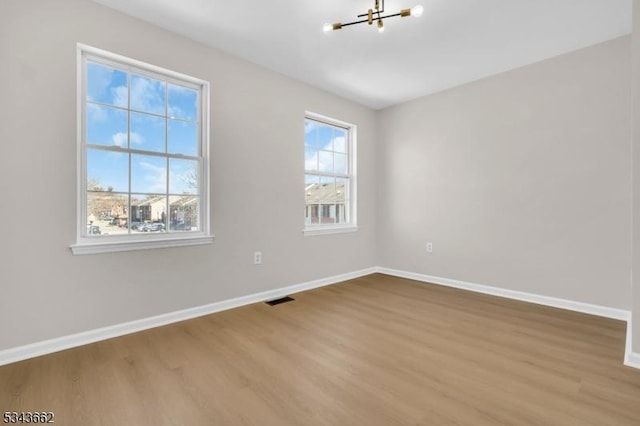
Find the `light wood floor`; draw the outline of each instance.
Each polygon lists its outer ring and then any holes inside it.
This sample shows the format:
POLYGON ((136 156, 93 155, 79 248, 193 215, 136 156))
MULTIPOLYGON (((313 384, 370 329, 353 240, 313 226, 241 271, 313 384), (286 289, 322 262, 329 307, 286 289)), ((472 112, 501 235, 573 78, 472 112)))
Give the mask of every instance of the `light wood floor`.
POLYGON ((54 411, 57 425, 448 425, 640 425, 640 371, 623 366, 625 323, 617 321, 375 274, 348 282, 294 295, 295 301, 273 307, 257 304, 9 365, 0 367, 0 411, 54 411))

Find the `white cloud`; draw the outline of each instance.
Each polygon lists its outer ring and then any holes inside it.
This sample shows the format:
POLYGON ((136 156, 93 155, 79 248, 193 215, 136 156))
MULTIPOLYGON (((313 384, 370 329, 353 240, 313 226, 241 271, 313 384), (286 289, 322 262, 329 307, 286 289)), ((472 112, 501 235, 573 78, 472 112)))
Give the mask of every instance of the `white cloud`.
POLYGON ((139 76, 134 76, 131 80, 131 106, 133 109, 162 114, 165 112, 165 104, 164 100, 165 96, 165 86, 162 82, 139 76))
POLYGON ((111 92, 114 104, 119 106, 126 107, 128 104, 128 91, 126 86, 119 86, 111 89, 111 92))
POLYGON ((112 140, 114 144, 115 145, 121 147, 127 147, 127 134, 122 132, 120 132, 113 135, 112 136, 112 140))
POLYGON ((320 155, 319 156, 319 170, 322 171, 333 171, 333 153, 323 151, 319 151, 320 155))
POLYGON ((165 167, 156 165, 152 163, 145 161, 140 161, 139 164, 142 168, 150 171, 160 173, 164 173, 166 169, 165 167))
POLYGON ((173 105, 169 105, 168 108, 168 116, 174 118, 179 117, 177 118, 182 118, 186 116, 187 115, 180 107, 173 105))
POLYGON ((343 136, 339 136, 334 138, 333 139, 333 150, 337 152, 346 152, 346 138, 343 136))
POLYGON ((139 134, 135 132, 131 132, 130 135, 130 140, 132 145, 140 145, 144 144, 145 140, 145 138, 139 134))
POLYGON ((305 156, 305 170, 314 170, 312 171, 318 170, 318 152, 314 150, 314 154, 309 156, 305 156))
POLYGON ((334 153, 326 151, 321 151, 310 149, 305 150, 305 169, 313 171, 319 170, 320 171, 333 171, 333 161, 334 153))
MULTIPOLYGON (((127 133, 119 132, 113 135, 112 134, 112 139, 113 143, 117 146, 127 148, 127 133)), ((137 133, 131 132, 130 136, 131 144, 134 145, 142 145, 144 142, 144 138, 137 133)))

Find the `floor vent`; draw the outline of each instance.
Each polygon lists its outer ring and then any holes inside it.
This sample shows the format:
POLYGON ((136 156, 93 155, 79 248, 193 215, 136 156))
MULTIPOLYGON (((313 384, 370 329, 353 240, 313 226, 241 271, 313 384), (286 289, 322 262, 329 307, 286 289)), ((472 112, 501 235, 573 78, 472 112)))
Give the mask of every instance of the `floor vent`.
POLYGON ((288 296, 286 296, 284 297, 268 301, 264 302, 267 304, 271 306, 273 306, 284 303, 296 300, 288 296))

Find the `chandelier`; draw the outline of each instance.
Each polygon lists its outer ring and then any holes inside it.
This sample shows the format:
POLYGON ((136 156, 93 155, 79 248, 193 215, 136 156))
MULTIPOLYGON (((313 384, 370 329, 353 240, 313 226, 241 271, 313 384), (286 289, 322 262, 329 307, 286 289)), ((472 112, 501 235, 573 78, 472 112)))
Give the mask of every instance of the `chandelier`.
POLYGON ((383 19, 399 16, 404 17, 411 16, 420 17, 423 12, 423 7, 419 5, 409 8, 400 10, 400 12, 384 16, 384 0, 375 0, 374 9, 370 9, 365 13, 356 16, 359 18, 365 18, 351 22, 345 23, 338 22, 333 24, 327 23, 323 24, 323 31, 327 32, 340 29, 347 26, 368 22, 368 25, 372 25, 375 20, 379 32, 384 32, 384 26, 383 19))

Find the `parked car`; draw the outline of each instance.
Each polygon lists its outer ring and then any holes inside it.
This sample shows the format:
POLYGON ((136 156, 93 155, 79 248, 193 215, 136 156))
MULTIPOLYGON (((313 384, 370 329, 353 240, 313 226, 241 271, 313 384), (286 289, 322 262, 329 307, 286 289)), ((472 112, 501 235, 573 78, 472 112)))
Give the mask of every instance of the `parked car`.
POLYGON ((173 220, 170 225, 170 230, 175 231, 190 231, 192 227, 183 221, 173 220))
POLYGON ((146 223, 142 225, 137 229, 144 232, 149 232, 162 231, 166 228, 165 227, 164 223, 160 222, 154 222, 150 223, 146 223))
POLYGON ((115 217, 110 220, 109 225, 121 227, 126 227, 127 225, 127 218, 121 218, 115 217))

